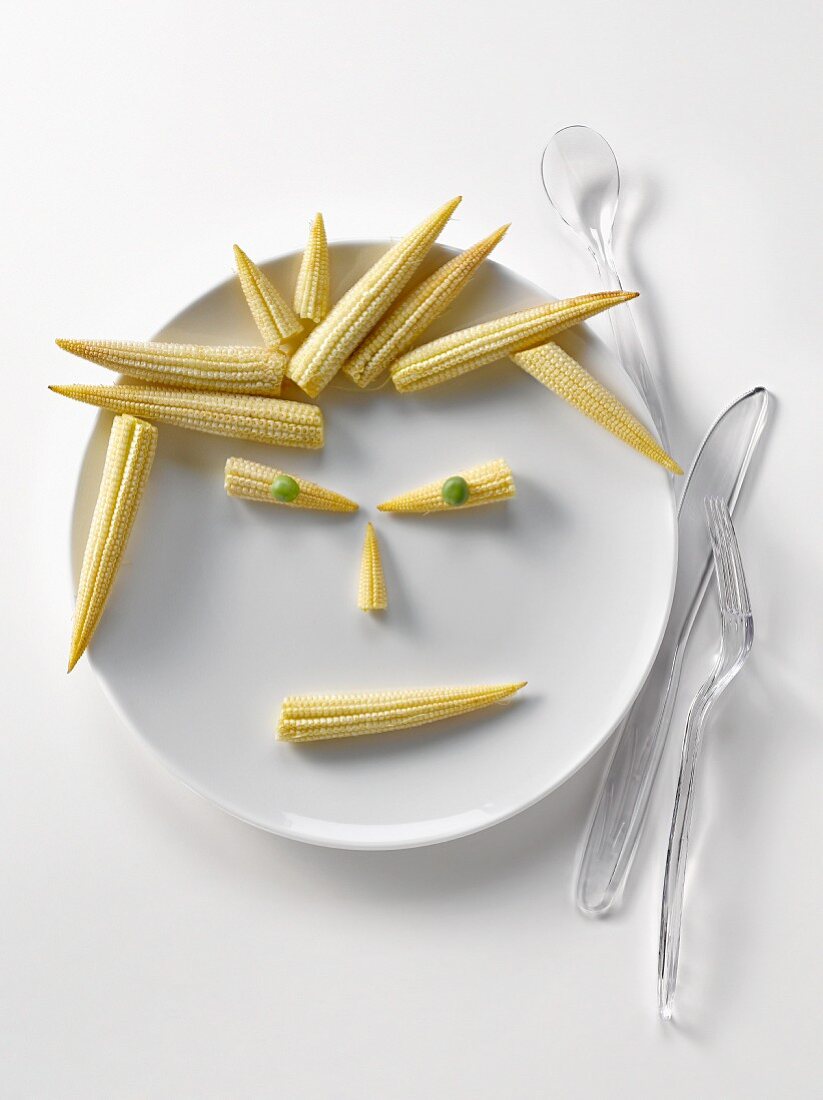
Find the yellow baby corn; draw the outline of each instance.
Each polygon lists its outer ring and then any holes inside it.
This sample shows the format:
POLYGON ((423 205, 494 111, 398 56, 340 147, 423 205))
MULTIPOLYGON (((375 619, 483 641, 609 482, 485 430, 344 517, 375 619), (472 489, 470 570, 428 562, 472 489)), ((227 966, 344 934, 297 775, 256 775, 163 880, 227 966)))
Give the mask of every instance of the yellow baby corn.
POLYGON ((279 393, 288 356, 281 348, 232 346, 221 347, 152 342, 90 341, 57 339, 58 346, 82 358, 132 377, 163 385, 203 390, 211 390, 275 395, 279 393))
POLYGON ((602 292, 584 295, 543 305, 458 331, 409 351, 392 365, 392 377, 398 391, 407 392, 432 386, 466 373, 512 352, 530 347, 610 307, 637 297, 633 292, 602 292))
POLYGON ((322 412, 312 404, 259 396, 201 392, 155 386, 118 384, 110 386, 74 385, 48 387, 54 392, 91 405, 185 428, 257 442, 316 449, 323 446, 324 438, 322 412))
POLYGON ((225 490, 231 496, 294 508, 339 512, 353 512, 358 510, 358 504, 341 495, 326 489, 310 481, 288 474, 281 470, 237 457, 232 457, 227 460, 225 468, 225 490))
POLYGON ((84 554, 77 596, 68 668, 70 672, 84 652, 101 618, 128 540, 154 457, 158 432, 156 428, 129 415, 120 415, 113 420, 101 483, 84 554))
POLYGON ((287 375, 312 397, 317 396, 342 366, 348 357, 402 292, 460 201, 459 196, 438 209, 414 230, 385 253, 338 302, 328 315, 297 350, 287 367, 287 375))
POLYGON ((512 354, 513 361, 548 388, 632 447, 675 474, 683 474, 682 468, 667 453, 652 435, 614 395, 602 385, 557 344, 549 343, 540 347, 512 354))
POLYGON ((302 331, 302 325, 291 307, 257 265, 252 262, 242 249, 235 245, 234 251, 240 283, 255 322, 266 346, 274 346, 289 339, 302 331))
POLYGON ((278 739, 294 742, 311 742, 333 738, 360 736, 415 727, 464 714, 503 701, 525 686, 525 682, 507 684, 338 695, 286 697, 282 704, 278 728, 278 739))
POLYGON ((378 505, 378 510, 384 512, 424 513, 457 510, 488 504, 512 498, 516 492, 512 471, 504 460, 498 459, 468 469, 446 479, 437 480, 378 505), (456 489, 457 493, 449 493, 450 488, 456 489))
POLYGON ((324 221, 321 213, 318 213, 313 221, 308 242, 304 252, 296 284, 294 298, 294 309, 301 318, 318 323, 322 321, 328 313, 330 304, 330 274, 329 253, 324 221))
POLYGON ((465 287, 483 261, 500 241, 508 229, 506 225, 443 265, 406 298, 391 310, 355 352, 343 369, 358 385, 364 387, 375 381, 392 362, 409 349, 430 324, 450 305, 465 287))
POLYGON ((368 522, 362 554, 358 593, 358 607, 363 611, 385 610, 388 606, 387 594, 378 541, 372 524, 368 522))

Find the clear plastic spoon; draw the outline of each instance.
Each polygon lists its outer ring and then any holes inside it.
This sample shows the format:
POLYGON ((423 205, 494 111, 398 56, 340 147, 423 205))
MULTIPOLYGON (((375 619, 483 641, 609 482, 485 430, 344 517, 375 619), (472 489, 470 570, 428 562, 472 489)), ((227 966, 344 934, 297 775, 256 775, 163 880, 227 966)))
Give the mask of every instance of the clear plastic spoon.
MULTIPOLYGON (((610 145, 598 132, 588 126, 576 125, 558 131, 545 147, 541 163, 543 184, 548 198, 559 215, 584 241, 597 265, 603 290, 622 290, 612 251, 612 231, 618 205, 620 181, 618 164, 610 145)), ((629 306, 625 304, 609 310, 619 361, 647 406, 664 448, 669 448, 660 398, 650 374, 647 362, 629 306)))

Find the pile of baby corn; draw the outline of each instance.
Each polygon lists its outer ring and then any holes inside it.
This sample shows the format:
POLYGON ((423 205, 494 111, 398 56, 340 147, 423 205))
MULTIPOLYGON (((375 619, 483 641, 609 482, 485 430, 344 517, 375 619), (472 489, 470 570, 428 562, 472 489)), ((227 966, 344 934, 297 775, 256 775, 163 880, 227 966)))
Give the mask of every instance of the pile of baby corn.
MULTIPOLYGON (((256 264, 236 245, 234 250, 240 284, 261 337, 263 346, 208 346, 154 342, 57 340, 58 346, 132 380, 112 385, 52 386, 54 392, 115 413, 100 488, 82 564, 70 649, 69 672, 85 651, 105 608, 150 472, 156 448, 159 423, 283 447, 322 448, 324 441, 323 414, 315 404, 279 397, 285 377, 314 400, 340 372, 364 389, 390 376, 398 393, 409 393, 443 383, 505 357, 618 437, 674 474, 683 471, 631 412, 552 340, 556 334, 636 295, 619 291, 589 294, 533 307, 420 344, 422 333, 458 296, 507 231, 505 225, 449 261, 409 290, 416 272, 461 200, 459 196, 441 207, 392 247, 331 308, 329 250, 322 215, 313 220, 291 305, 256 264)), ((287 741, 309 741, 405 728, 464 713, 509 697, 522 683, 387 693, 288 698, 283 705, 278 734, 287 741)), ((303 479, 239 458, 228 459, 225 488, 233 495, 331 511, 354 511, 356 503, 303 479)), ((369 524, 363 554, 358 605, 367 611, 387 606, 377 537, 369 524)), ((380 506, 382 510, 429 510, 442 506, 438 482, 380 506)), ((493 464, 469 472, 489 481, 488 494, 509 495, 514 489, 493 464)))

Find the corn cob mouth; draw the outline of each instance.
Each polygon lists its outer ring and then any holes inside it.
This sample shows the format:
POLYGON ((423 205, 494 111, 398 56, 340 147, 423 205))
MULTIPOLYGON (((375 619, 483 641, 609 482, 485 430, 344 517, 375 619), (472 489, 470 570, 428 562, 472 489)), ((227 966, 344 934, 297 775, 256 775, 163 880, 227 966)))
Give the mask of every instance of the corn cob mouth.
POLYGON ((506 700, 526 686, 526 681, 501 684, 348 694, 342 695, 290 696, 283 700, 278 726, 278 739, 295 743, 307 743, 338 738, 349 738, 414 728, 447 719, 461 716, 506 700))

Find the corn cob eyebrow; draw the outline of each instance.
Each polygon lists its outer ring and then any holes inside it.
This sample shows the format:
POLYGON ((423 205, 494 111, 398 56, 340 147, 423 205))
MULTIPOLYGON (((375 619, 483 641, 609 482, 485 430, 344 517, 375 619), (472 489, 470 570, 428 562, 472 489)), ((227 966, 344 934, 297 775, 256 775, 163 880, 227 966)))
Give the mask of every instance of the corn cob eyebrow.
POLYGON ((363 611, 385 610, 388 605, 386 586, 378 541, 372 524, 368 522, 362 553, 358 592, 358 608, 363 611))
POLYGON ((281 470, 237 457, 229 457, 225 467, 225 490, 231 496, 293 508, 340 512, 353 512, 358 510, 358 504, 339 494, 331 491, 303 478, 288 474, 281 470), (276 483, 281 480, 285 482, 285 492, 276 492, 276 483))
POLYGON ((436 480, 377 505, 380 512, 400 512, 420 514, 458 510, 510 499, 517 495, 512 471, 504 459, 497 459, 459 472, 456 477, 466 483, 468 494, 464 501, 453 501, 444 496, 444 486, 455 477, 436 480))
POLYGON ((118 384, 109 386, 81 385, 49 386, 53 392, 93 406, 207 433, 278 445, 316 449, 322 447, 324 440, 323 417, 320 408, 311 404, 261 396, 201 392, 158 386, 118 384))
POLYGON ((299 334, 303 328, 302 324, 292 308, 264 273, 237 244, 233 246, 240 284, 252 315, 266 346, 275 346, 299 334))
POLYGON ((58 339, 55 343, 64 350, 92 362, 131 377, 163 385, 194 389, 275 395, 279 393, 288 356, 280 347, 209 346, 154 342, 92 341, 58 339))
POLYGON ((359 386, 364 387, 375 381, 392 362, 409 349, 430 324, 452 303, 467 285, 482 262, 502 239, 510 226, 505 225, 443 265, 405 299, 400 301, 383 319, 348 360, 343 369, 359 386))
POLYGON ((610 392, 559 346, 552 342, 540 347, 512 354, 511 359, 525 371, 573 406, 639 452, 678 476, 683 473, 681 467, 664 449, 639 420, 610 392))
POLYGON ((445 204, 385 253, 343 297, 296 351, 287 367, 287 375, 312 397, 316 397, 340 369, 348 357, 405 288, 460 201, 459 197, 445 204))
POLYGON ((317 323, 323 321, 329 312, 330 302, 330 269, 329 252, 325 226, 322 214, 318 212, 312 224, 306 248, 303 255, 294 293, 294 309, 300 318, 317 323))
POLYGON ((291 696, 283 700, 278 727, 278 739, 292 742, 313 742, 326 739, 367 735, 416 727, 465 714, 507 699, 525 686, 525 682, 503 684, 339 695, 291 696))
POLYGON ((634 292, 600 292, 562 300, 515 313, 450 334, 408 352, 393 363, 391 371, 395 386, 399 392, 415 391, 442 383, 507 355, 545 341, 549 337, 610 307, 637 297, 634 292))
POLYGON ((85 651, 101 619, 132 528, 154 458, 158 433, 155 427, 126 414, 113 419, 101 482, 84 553, 76 601, 68 667, 69 673, 85 651))

